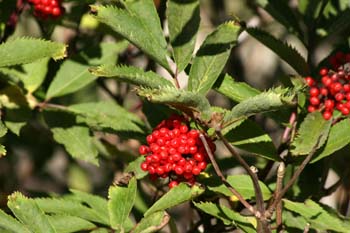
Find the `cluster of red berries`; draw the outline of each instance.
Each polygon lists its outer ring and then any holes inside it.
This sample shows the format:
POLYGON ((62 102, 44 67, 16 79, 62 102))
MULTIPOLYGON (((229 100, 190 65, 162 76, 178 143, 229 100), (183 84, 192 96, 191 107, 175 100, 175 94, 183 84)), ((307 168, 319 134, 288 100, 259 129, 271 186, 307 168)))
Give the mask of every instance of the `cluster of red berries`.
POLYGON ((64 8, 62 7, 61 2, 63 0, 28 0, 28 2, 34 6, 34 15, 39 18, 44 19, 49 18, 47 17, 57 18, 61 16, 64 12, 64 8))
POLYGON ((322 111, 324 120, 328 120, 332 118, 334 109, 338 110, 345 116, 349 115, 350 111, 350 53, 339 52, 329 58, 330 68, 324 67, 319 70, 319 73, 321 77, 321 82, 317 83, 312 77, 306 77, 305 80, 308 86, 310 87, 309 92, 310 96, 309 101, 308 111, 313 112, 317 110, 322 111))
MULTIPOLYGON (((208 160, 208 156, 204 147, 199 137, 200 131, 196 129, 189 129, 188 122, 184 117, 177 115, 173 115, 168 119, 162 121, 146 138, 148 145, 141 145, 139 148, 139 154, 146 156, 145 160, 141 165, 141 169, 149 172, 151 179, 162 178, 169 178, 169 187, 171 188, 179 184, 179 182, 186 182, 192 185, 195 183, 195 177, 201 173, 207 166, 208 160)), ((215 144, 207 138, 208 145, 213 152, 215 149, 215 144)))

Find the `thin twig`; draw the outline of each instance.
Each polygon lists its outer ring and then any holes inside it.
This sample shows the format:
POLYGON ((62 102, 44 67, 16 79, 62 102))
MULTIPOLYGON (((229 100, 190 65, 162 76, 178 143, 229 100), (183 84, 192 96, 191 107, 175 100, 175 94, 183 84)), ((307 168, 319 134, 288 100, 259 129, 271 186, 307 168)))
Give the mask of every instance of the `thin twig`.
POLYGON ((208 155, 211 162, 217 175, 218 175, 223 183, 238 199, 252 214, 258 218, 259 217, 260 218, 261 217, 261 213, 256 210, 253 206, 249 204, 237 190, 229 184, 221 171, 214 157, 208 144, 204 135, 202 134, 200 134, 200 138, 208 155))
MULTIPOLYGON (((277 173, 276 189, 275 190, 274 196, 277 197, 281 191, 283 186, 283 180, 285 173, 285 166, 284 162, 281 162, 278 168, 277 173)), ((283 203, 279 202, 276 207, 276 216, 277 232, 280 232, 282 229, 282 204, 283 203)))
POLYGON ((287 143, 289 141, 291 132, 295 125, 296 117, 296 113, 294 112, 292 112, 289 119, 289 124, 285 129, 282 136, 281 143, 284 144, 282 143, 287 143))
POLYGON ((174 78, 176 87, 178 89, 180 89, 180 86, 178 78, 178 67, 176 67, 174 78))
POLYGON ((263 198, 262 192, 260 187, 258 177, 256 173, 252 171, 252 170, 246 162, 235 150, 232 146, 222 134, 220 129, 216 129, 216 133, 217 135, 227 148, 230 152, 238 161, 248 173, 252 180, 256 197, 257 208, 260 213, 264 213, 265 212, 265 208, 263 198))
POLYGON ((307 223, 304 229, 303 233, 308 233, 310 229, 310 225, 311 224, 307 223))
POLYGON ((270 218, 271 216, 273 211, 276 207, 279 202, 280 202, 282 198, 297 179, 306 166, 310 161, 312 157, 315 153, 319 145, 320 138, 323 136, 321 135, 318 139, 316 143, 309 154, 308 154, 304 160, 293 175, 286 185, 281 191, 277 197, 275 197, 273 202, 272 203, 268 208, 265 214, 268 215, 265 217, 270 218))

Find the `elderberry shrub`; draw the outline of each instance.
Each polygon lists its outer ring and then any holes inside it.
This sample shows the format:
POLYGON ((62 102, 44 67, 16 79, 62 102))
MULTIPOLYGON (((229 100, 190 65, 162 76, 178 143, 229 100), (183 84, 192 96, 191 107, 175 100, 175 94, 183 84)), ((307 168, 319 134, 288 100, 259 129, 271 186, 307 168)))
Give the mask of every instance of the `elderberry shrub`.
POLYGON ((323 113, 323 118, 327 120, 331 119, 333 115, 335 109, 341 112, 345 116, 349 115, 350 111, 350 53, 337 52, 337 53, 329 58, 330 67, 322 67, 319 71, 321 78, 321 83, 317 82, 313 77, 306 77, 305 80, 309 88, 309 102, 308 111, 313 112, 318 110, 323 113))
MULTIPOLYGON (((177 115, 172 115, 170 118, 161 122, 146 139, 148 144, 139 146, 139 153, 145 157, 145 161, 141 165, 141 169, 148 172, 150 175, 152 180, 159 178, 169 179, 169 184, 167 185, 171 188, 179 184, 179 182, 186 182, 192 186, 195 182, 195 178, 206 168, 209 161, 206 151, 199 137, 200 131, 189 127, 189 122, 184 117, 177 115)), ((215 151, 215 144, 210 139, 206 138, 211 151, 215 151)))
POLYGON ((34 15, 37 17, 41 19, 47 19, 48 17, 57 18, 61 16, 64 12, 64 8, 62 6, 61 0, 28 0, 29 3, 33 5, 34 9, 34 15))

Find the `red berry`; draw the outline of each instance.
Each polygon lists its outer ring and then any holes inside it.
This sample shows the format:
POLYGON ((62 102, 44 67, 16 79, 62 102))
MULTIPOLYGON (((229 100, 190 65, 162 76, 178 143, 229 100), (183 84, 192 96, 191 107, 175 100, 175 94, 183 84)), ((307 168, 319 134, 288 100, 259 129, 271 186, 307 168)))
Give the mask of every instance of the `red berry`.
POLYGON ((308 112, 312 113, 313 112, 317 110, 317 108, 311 105, 309 105, 308 108, 308 112))
POLYGON ((339 102, 343 100, 344 99, 344 95, 342 93, 338 93, 335 95, 335 99, 339 102))
POLYGON ((142 155, 147 154, 149 152, 149 148, 145 145, 141 145, 139 148, 139 153, 142 155))
POLYGON ((344 106, 341 110, 342 114, 344 115, 348 115, 350 111, 349 108, 348 108, 344 106))
POLYGON ((143 171, 147 171, 148 169, 148 163, 147 162, 143 162, 142 164, 141 162, 141 168, 143 171))
POLYGON ((310 88, 310 92, 309 90, 310 96, 318 96, 320 92, 318 88, 317 87, 314 87, 310 88))
POLYGON ((343 90, 346 92, 350 92, 350 84, 346 84, 343 86, 343 90))
POLYGON ((329 70, 326 68, 321 68, 319 72, 321 76, 323 76, 327 75, 329 70))
POLYGON ((310 87, 314 85, 315 83, 314 79, 311 77, 309 76, 305 78, 305 80, 308 86, 310 87))
POLYGON ((323 113, 323 117, 326 121, 327 120, 331 119, 332 115, 332 113, 328 111, 326 111, 323 113))
POLYGON ((333 110, 334 106, 334 101, 332 100, 326 100, 325 103, 325 108, 329 110, 333 110))
POLYGON ((178 185, 178 182, 174 180, 172 181, 168 184, 168 185, 170 189, 173 188, 178 185))
POLYGON ((316 97, 311 97, 310 99, 310 103, 315 106, 319 105, 320 104, 320 100, 316 97))
POLYGON ((332 84, 332 82, 331 78, 327 76, 323 76, 321 80, 325 87, 326 85, 326 87, 332 84))
POLYGON ((324 96, 327 96, 328 95, 328 91, 327 88, 321 88, 320 90, 320 94, 324 96))
POLYGON ((179 175, 183 174, 184 170, 182 166, 176 166, 174 170, 177 175, 179 175))
POLYGON ((195 166, 192 170, 192 174, 195 175, 199 175, 201 173, 201 169, 199 167, 195 166))
POLYGON ((342 84, 338 82, 334 83, 331 85, 332 90, 335 92, 340 92, 343 88, 342 84))
POLYGON ((185 125, 181 125, 179 129, 182 134, 183 132, 183 134, 188 132, 188 127, 185 125))

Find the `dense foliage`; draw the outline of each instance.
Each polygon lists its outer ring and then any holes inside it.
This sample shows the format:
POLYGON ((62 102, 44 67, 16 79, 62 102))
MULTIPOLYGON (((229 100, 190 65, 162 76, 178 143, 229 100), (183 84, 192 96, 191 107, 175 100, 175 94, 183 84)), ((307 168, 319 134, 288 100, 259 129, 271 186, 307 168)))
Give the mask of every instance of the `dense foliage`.
POLYGON ((0 0, 0 214, 0 232, 12 233, 91 232, 249 232, 350 232, 350 197, 349 166, 350 120, 350 2, 343 0, 257 0, 253 1, 193 0, 88 0, 84 1, 70 0, 0 0))

